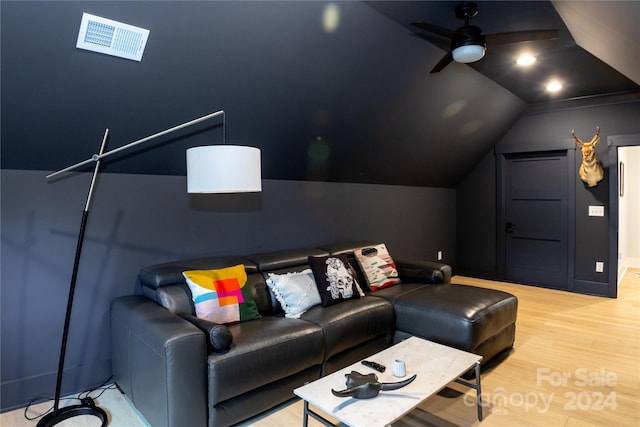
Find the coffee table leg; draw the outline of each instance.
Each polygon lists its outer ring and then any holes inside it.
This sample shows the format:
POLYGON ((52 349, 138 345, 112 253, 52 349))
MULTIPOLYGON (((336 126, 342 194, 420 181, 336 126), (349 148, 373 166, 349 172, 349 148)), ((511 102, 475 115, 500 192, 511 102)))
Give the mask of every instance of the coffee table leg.
POLYGON ((304 400, 303 423, 303 427, 308 427, 308 420, 309 416, 310 416, 324 425, 328 427, 335 427, 335 425, 328 420, 317 413, 310 409, 308 401, 304 400))
POLYGON ((483 420, 482 402, 481 393, 481 389, 480 362, 476 362, 474 369, 475 369, 475 384, 461 378, 454 379, 455 382, 476 390, 476 399, 478 418, 479 422, 483 420))
POLYGON ((478 420, 481 421, 483 420, 482 406, 481 387, 480 364, 480 362, 477 362, 475 366, 476 387, 477 398, 477 402, 478 420))
POLYGON ((309 404, 305 399, 304 404, 303 423, 303 427, 308 427, 308 422, 309 408, 309 404))

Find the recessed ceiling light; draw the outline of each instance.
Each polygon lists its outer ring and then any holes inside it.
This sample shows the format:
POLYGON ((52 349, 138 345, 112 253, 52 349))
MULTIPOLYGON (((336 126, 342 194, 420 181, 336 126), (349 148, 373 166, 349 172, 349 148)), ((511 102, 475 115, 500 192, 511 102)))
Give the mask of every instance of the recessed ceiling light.
POLYGON ((517 64, 523 66, 527 66, 532 65, 535 61, 536 63, 536 57, 535 57, 531 55, 523 55, 519 57, 518 57, 516 61, 517 64))
POLYGON ((552 81, 547 84, 546 89, 549 92, 556 92, 562 89, 562 87, 563 87, 561 83, 557 81, 552 81))

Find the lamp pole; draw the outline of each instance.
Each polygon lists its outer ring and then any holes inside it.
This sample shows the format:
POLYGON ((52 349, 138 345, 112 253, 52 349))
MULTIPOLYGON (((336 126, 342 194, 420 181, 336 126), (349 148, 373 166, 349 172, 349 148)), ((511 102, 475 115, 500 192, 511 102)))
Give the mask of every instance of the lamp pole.
POLYGON ((223 116, 223 130, 224 128, 224 110, 214 112, 130 143, 104 153, 109 132, 106 128, 99 152, 88 159, 47 175, 45 178, 49 179, 91 163, 95 162, 94 169, 81 222, 76 249, 70 285, 58 366, 54 404, 53 410, 41 418, 36 427, 51 427, 75 416, 88 415, 97 417, 101 419, 103 427, 108 425, 108 416, 104 410, 96 406, 92 398, 82 399, 80 404, 59 408, 66 350, 69 332, 72 308, 84 238, 92 198, 97 176, 101 165, 101 160, 111 155, 134 147, 159 137, 221 115, 223 116))
POLYGON ((92 399, 83 400, 80 404, 59 408, 63 371, 73 302, 85 231, 91 203, 93 191, 101 162, 100 156, 104 153, 104 150, 108 136, 109 130, 106 128, 99 151, 98 157, 95 161, 95 165, 85 206, 83 211, 75 255, 70 285, 63 332, 57 375, 54 405, 52 412, 44 416, 37 424, 38 427, 47 427, 55 425, 69 418, 82 415, 90 415, 98 417, 102 420, 102 426, 108 425, 108 418, 106 412, 95 405, 92 399))

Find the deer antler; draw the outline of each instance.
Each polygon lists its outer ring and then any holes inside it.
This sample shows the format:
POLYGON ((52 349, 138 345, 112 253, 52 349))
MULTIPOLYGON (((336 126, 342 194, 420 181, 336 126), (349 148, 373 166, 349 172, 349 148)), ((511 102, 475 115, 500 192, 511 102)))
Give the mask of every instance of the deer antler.
POLYGON ((576 136, 574 130, 571 131, 572 135, 576 141, 577 145, 581 147, 583 147, 585 144, 595 146, 599 141, 599 134, 600 130, 599 126, 597 126, 595 135, 589 143, 584 143, 581 139, 576 136))
POLYGON ((574 130, 572 129, 571 133, 576 142, 578 146, 582 147, 584 144, 582 140, 576 136, 574 130))
POLYGON ((600 129, 598 125, 596 128, 596 132, 590 143, 594 145, 596 145, 599 141, 599 135, 600 129))

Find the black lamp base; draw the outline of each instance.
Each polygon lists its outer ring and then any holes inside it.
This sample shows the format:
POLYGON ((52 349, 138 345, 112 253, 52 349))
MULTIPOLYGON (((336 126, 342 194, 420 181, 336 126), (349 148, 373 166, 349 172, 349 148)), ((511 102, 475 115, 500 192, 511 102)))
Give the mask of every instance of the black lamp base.
POLYGON ((82 404, 69 406, 61 408, 44 416, 37 424, 37 427, 49 427, 54 426, 70 418, 78 416, 94 416, 98 418, 102 421, 101 426, 106 427, 108 424, 108 418, 106 412, 102 409, 96 406, 91 398, 86 401, 83 400, 82 404))

